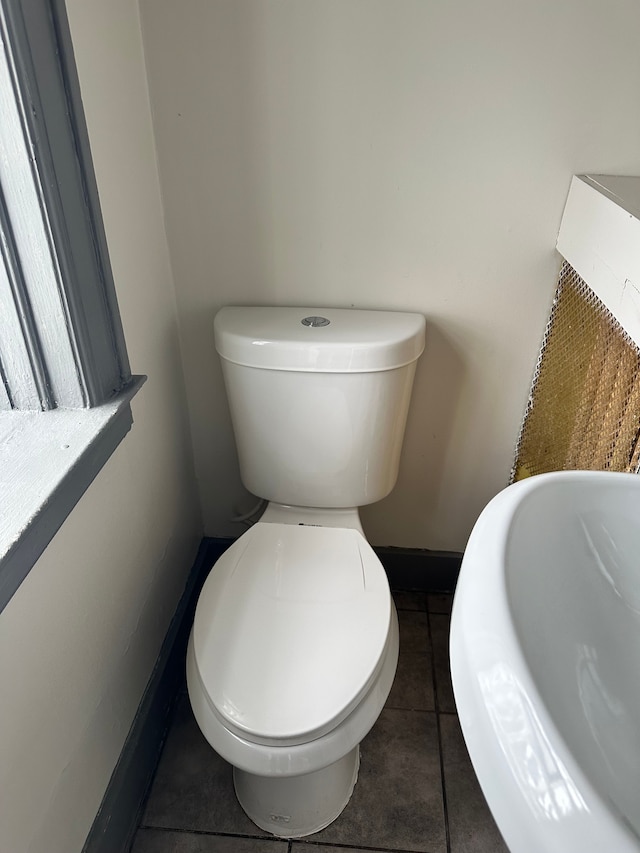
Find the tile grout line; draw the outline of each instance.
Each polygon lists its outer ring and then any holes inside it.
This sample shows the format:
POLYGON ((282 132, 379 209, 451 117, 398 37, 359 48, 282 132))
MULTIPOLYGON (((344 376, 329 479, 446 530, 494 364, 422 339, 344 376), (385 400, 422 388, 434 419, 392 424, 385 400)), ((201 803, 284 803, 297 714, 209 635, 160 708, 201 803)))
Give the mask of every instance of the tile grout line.
POLYGON ((189 834, 201 836, 231 838, 258 841, 270 841, 291 842, 291 839, 279 838, 270 834, 256 834, 240 833, 217 830, 206 830, 188 827, 161 826, 150 824, 140 824, 139 829, 179 834, 189 834))
MULTIPOLYGON (((309 848, 315 848, 319 850, 325 848, 345 850, 370 851, 372 853, 416 853, 406 848, 372 847, 367 845, 351 844, 340 842, 318 841, 305 837, 288 839, 271 835, 255 835, 189 828, 167 827, 148 825, 140 825, 138 829, 149 830, 186 835, 190 834, 214 838, 234 838, 246 840, 263 841, 275 844, 288 843, 287 853, 292 853, 293 844, 303 844, 309 848)), ((429 853, 429 851, 423 851, 423 853, 429 853)))
POLYGON ((426 612, 429 608, 429 593, 424 591, 399 589, 390 587, 390 592, 397 611, 422 612, 426 612), (422 596, 423 600, 422 606, 402 606, 395 597, 403 595, 422 596))
MULTIPOLYGON (((417 851, 406 848, 372 847, 367 845, 351 844, 341 842, 317 841, 302 839, 296 839, 300 843, 307 845, 309 848, 314 847, 319 849, 328 848, 332 850, 357 851, 370 851, 370 853, 431 853, 431 851, 417 851)), ((293 838, 292 842, 297 841, 293 838)))
POLYGON ((442 740, 442 735, 440 721, 439 705, 436 670, 435 651, 432 637, 430 612, 427 609, 427 623, 432 665, 432 675, 437 736, 440 766, 445 832, 446 852, 451 853, 451 843, 449 825, 447 797, 442 740))
MULTIPOLYGON (((400 606, 394 597, 394 603, 398 612, 403 611, 401 612, 431 613, 434 615, 442 615, 450 617, 451 613, 450 610, 443 610, 431 609, 429 605, 429 593, 423 593, 425 597, 425 602, 424 607, 407 607, 400 606)), ((401 590, 391 590, 392 599, 395 592, 404 592, 401 590)))

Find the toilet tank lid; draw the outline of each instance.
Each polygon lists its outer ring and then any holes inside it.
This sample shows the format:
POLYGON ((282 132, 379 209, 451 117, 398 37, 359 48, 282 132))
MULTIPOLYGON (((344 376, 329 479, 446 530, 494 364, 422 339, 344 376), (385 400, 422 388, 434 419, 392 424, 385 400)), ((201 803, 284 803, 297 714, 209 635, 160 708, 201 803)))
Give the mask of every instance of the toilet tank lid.
POLYGON ((222 358, 241 365, 274 370, 351 373, 380 371, 401 367, 417 360, 425 346, 425 319, 421 314, 387 311, 311 307, 230 307, 222 308, 215 317, 214 328, 216 349, 222 358))

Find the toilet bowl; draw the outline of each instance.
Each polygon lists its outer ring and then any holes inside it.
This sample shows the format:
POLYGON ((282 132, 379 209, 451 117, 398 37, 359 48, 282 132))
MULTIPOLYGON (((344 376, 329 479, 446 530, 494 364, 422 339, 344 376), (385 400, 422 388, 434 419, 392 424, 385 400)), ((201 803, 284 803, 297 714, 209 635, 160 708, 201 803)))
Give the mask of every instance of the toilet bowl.
MULTIPOLYGON (((348 802, 356 780, 359 762, 359 744, 379 715, 392 685, 398 657, 398 622, 383 567, 357 526, 357 513, 342 512, 350 527, 326 526, 327 514, 303 512, 304 523, 258 522, 221 557, 205 583, 198 603, 187 656, 188 689, 196 720, 213 749, 233 765, 236 794, 246 813, 258 826, 279 836, 298 837, 320 830, 334 820, 348 802)), ((267 518, 278 517, 278 507, 268 507, 267 518)))
POLYGON ((253 823, 279 837, 297 838, 319 831, 337 818, 348 802, 357 779, 360 757, 359 745, 380 714, 392 685, 398 658, 398 621, 383 567, 365 538, 356 507, 382 499, 394 487, 416 362, 424 346, 424 318, 415 314, 335 309, 261 308, 223 308, 215 319, 215 341, 222 365, 243 482, 249 491, 269 501, 264 515, 223 554, 211 571, 200 594, 187 652, 187 685, 195 718, 209 744, 232 765, 236 796, 253 823))

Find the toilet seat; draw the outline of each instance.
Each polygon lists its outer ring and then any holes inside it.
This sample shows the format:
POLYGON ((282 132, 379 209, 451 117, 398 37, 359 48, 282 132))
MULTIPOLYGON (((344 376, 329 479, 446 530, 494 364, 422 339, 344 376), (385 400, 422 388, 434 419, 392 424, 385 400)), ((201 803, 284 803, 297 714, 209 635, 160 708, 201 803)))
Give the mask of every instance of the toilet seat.
POLYGON ((212 712, 228 730, 245 740, 264 745, 294 745, 312 741, 332 730, 351 713, 379 675, 391 625, 391 600, 386 576, 378 558, 359 531, 352 529, 262 522, 253 526, 219 559, 205 583, 197 607, 193 630, 194 662, 212 712))

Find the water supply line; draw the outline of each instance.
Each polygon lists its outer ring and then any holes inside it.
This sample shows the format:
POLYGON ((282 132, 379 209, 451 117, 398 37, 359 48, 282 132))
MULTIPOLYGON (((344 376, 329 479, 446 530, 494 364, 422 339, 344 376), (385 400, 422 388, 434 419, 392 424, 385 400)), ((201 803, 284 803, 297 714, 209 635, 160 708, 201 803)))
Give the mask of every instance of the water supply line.
POLYGON ((266 499, 260 498, 251 510, 243 514, 232 516, 230 520, 233 523, 240 523, 247 527, 251 526, 259 520, 265 509, 268 502, 266 499))

